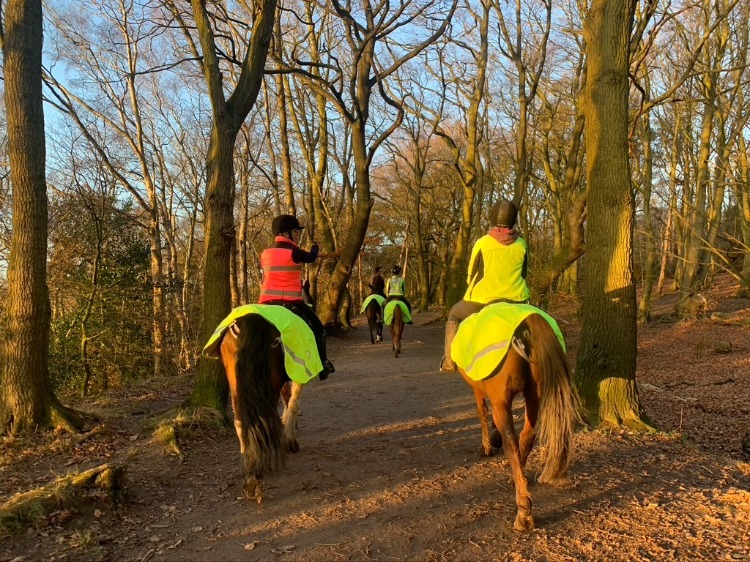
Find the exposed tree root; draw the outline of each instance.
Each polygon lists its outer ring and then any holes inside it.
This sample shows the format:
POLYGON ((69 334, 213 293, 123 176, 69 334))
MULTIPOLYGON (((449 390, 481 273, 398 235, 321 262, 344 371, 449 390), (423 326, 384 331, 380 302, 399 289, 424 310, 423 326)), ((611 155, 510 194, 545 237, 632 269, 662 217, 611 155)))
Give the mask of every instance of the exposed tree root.
POLYGON ((192 431, 203 428, 222 428, 227 426, 227 421, 225 415, 217 410, 205 407, 187 408, 182 407, 176 410, 171 410, 158 418, 153 431, 153 438, 164 446, 167 453, 178 456, 181 463, 185 456, 179 444, 181 438, 188 436, 192 431))
POLYGON ((72 435, 78 434, 84 425, 82 418, 77 412, 64 406, 55 400, 51 407, 51 418, 52 426, 56 429, 61 429, 72 435))
POLYGON ((70 441, 70 445, 75 446, 90 438, 101 435, 107 435, 113 433, 112 428, 106 425, 99 425, 87 432, 73 435, 70 441))
POLYGON ((64 476, 45 486, 28 492, 17 494, 0 506, 0 535, 22 531, 29 525, 45 517, 52 512, 64 508, 69 508, 85 500, 85 493, 93 488, 106 491, 114 504, 124 501, 124 480, 125 466, 105 464, 89 470, 64 476))

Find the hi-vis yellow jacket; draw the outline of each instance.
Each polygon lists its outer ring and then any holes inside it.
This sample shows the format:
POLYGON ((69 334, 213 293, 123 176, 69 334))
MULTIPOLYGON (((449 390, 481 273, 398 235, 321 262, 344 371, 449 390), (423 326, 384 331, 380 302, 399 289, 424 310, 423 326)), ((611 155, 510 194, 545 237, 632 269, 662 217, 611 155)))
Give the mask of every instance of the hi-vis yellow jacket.
POLYGON ((527 252, 527 244, 521 237, 517 238, 512 244, 506 245, 502 244, 490 235, 485 235, 476 242, 472 251, 467 281, 469 285, 463 300, 484 304, 502 299, 517 302, 523 302, 529 299, 530 293, 525 278, 525 264, 527 252))

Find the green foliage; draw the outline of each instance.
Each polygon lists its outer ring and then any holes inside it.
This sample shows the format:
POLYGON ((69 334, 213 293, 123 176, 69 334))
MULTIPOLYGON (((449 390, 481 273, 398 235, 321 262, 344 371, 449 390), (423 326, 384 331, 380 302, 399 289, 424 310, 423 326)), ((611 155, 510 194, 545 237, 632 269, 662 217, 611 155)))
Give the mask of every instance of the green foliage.
POLYGON ((152 309, 149 270, 149 245, 142 235, 142 229, 128 217, 129 209, 112 200, 99 201, 95 209, 92 205, 85 206, 85 212, 76 211, 73 205, 80 202, 68 200, 54 209, 55 220, 50 237, 51 246, 49 280, 53 312, 50 346, 50 369, 52 382, 56 389, 66 390, 81 389, 87 366, 91 373, 89 383, 93 390, 115 386, 127 380, 150 375, 152 368, 151 341, 151 319, 152 309), (87 340, 85 362, 82 351, 82 341, 85 333, 87 340))

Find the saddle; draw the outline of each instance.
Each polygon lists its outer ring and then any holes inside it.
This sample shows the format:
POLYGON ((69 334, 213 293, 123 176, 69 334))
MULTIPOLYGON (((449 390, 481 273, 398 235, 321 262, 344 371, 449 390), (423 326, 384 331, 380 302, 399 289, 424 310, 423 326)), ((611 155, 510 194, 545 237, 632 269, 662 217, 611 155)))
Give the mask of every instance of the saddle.
MULTIPOLYGON (((317 376, 324 369, 318 353, 314 335, 308 324, 292 311, 285 307, 276 305, 256 304, 249 304, 236 308, 221 322, 207 342, 203 349, 203 355, 210 357, 218 357, 220 344, 225 333, 234 325, 236 320, 249 314, 258 314, 275 327, 280 333, 282 348, 284 352, 284 359, 285 369, 290 379, 301 384, 305 384, 317 376)), ((238 337, 233 330, 233 336, 238 337)))
POLYGON ((392 300, 386 303, 384 309, 384 320, 385 324, 390 326, 393 322, 393 318, 396 307, 400 307, 403 320, 406 324, 412 321, 411 315, 406 304, 399 300, 392 300))
POLYGON ((505 358, 512 345, 522 357, 528 358, 523 343, 513 337, 519 325, 531 314, 539 314, 549 323, 565 350, 565 344, 562 334, 555 320, 544 311, 531 305, 525 304, 496 303, 487 305, 479 312, 471 315, 461 323, 451 346, 451 359, 473 380, 481 380, 488 377, 505 358))

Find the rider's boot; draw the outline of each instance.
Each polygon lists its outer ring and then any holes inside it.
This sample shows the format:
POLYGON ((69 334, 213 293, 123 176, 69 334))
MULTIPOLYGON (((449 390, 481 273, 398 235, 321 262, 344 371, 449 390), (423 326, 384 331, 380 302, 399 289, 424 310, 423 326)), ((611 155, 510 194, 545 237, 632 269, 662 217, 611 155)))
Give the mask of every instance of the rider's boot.
POLYGON ((456 370, 456 366, 451 357, 451 345, 457 331, 459 323, 455 321, 447 320, 445 328, 444 355, 441 360, 440 366, 440 370, 446 372, 451 372, 456 370))
POLYGON ((323 333, 319 335, 319 339, 317 340, 318 348, 321 357, 321 361, 323 365, 323 369, 319 375, 319 380, 326 380, 328 377, 328 375, 335 372, 335 368, 331 362, 327 357, 326 344, 327 337, 324 331, 323 333))

